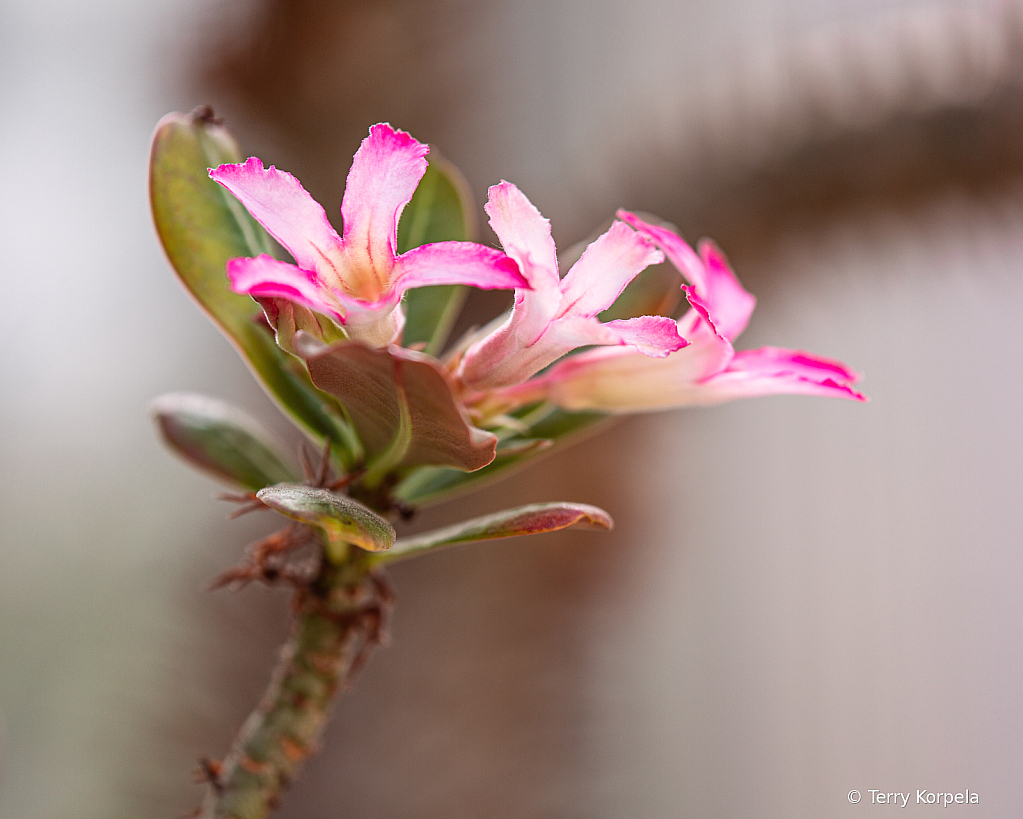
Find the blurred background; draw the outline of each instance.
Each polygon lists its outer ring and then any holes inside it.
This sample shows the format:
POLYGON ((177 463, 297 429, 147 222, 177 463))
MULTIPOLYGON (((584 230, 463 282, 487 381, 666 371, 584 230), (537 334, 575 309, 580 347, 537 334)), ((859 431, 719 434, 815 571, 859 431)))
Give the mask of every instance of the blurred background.
MULTIPOLYGON (((420 0, 5 0, 0 5, 0 212, 6 353, 0 357, 0 818, 180 816, 202 793, 188 777, 198 754, 220 755, 261 692, 286 628, 287 597, 260 589, 209 594, 203 585, 275 523, 256 514, 230 523, 212 485, 161 450, 146 413, 149 400, 172 389, 207 392, 244 406, 293 443, 294 435, 172 276, 151 228, 146 191, 147 140, 161 114, 211 102, 249 152, 292 172, 336 216, 350 159, 370 124, 384 119, 428 142, 463 169, 481 203, 490 184, 509 178, 550 218, 559 247, 581 240, 621 205, 674 220, 688 237, 714 236, 760 304, 740 347, 787 345, 842 359, 864 374, 870 405, 784 396, 634 418, 471 498, 421 513, 420 528, 524 502, 563 499, 604 505, 618 522, 612 534, 572 533, 451 551, 394 569, 398 598, 392 646, 379 652, 337 712, 320 754, 285 798, 280 817, 301 817, 848 817, 874 810, 867 790, 979 792, 972 816, 1019 816, 1023 757, 1023 423, 1023 5, 1014 2, 854 0, 633 0, 420 0)), ((474 303, 481 315, 501 309, 500 297, 474 303)))

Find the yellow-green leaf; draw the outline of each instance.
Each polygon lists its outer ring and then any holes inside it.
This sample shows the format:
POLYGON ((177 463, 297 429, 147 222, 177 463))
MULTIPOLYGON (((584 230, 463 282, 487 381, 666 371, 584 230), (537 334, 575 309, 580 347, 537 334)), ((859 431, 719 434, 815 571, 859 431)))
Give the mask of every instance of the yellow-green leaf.
POLYGON ((396 537, 394 529, 388 521, 349 497, 303 484, 283 483, 262 489, 255 494, 263 503, 288 517, 321 530, 326 538, 327 554, 335 562, 343 560, 349 544, 368 551, 383 551, 392 547, 396 537))

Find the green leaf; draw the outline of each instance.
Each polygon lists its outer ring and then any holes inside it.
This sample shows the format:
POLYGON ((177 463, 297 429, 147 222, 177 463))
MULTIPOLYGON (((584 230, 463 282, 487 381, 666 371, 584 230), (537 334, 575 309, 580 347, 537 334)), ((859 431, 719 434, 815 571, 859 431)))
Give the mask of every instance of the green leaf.
POLYGON ((299 368, 298 362, 281 351, 266 329, 257 306, 250 297, 233 293, 224 272, 228 258, 266 253, 281 255, 269 235, 227 191, 207 177, 208 168, 243 159, 229 131, 212 120, 210 112, 197 109, 192 115, 169 114, 158 124, 152 143, 150 169, 150 198, 156 229, 170 263, 189 292, 234 345, 270 395, 299 426, 317 441, 329 437, 336 445, 350 438, 350 432, 324 408, 324 403, 299 368))
POLYGON ((384 551, 391 548, 397 535, 389 522, 358 502, 346 496, 333 493, 325 489, 294 483, 283 483, 262 489, 256 493, 260 501, 288 517, 321 530, 325 534, 327 555, 335 563, 344 559, 349 544, 368 551, 384 551))
POLYGON ((301 333, 297 339, 298 349, 305 358, 313 382, 317 387, 338 400, 346 408, 371 465, 379 456, 387 459, 387 469, 429 464, 440 464, 470 471, 482 468, 494 459, 498 437, 472 426, 455 396, 445 373, 437 360, 427 355, 400 348, 375 349, 353 342, 325 346, 301 333), (411 428, 411 438, 406 445, 403 440, 403 414, 406 410, 411 428), (397 440, 405 452, 399 462, 393 454, 397 440))
MULTIPOLYGON (((458 169, 431 149, 430 163, 412 199, 403 212, 398 226, 398 252, 402 253, 420 245, 443 241, 473 241, 477 231, 473 199, 468 184, 458 169)), ((405 294, 406 323, 403 334, 403 345, 425 344, 425 351, 435 356, 442 351, 468 293, 465 285, 442 285, 414 289, 405 294)))
POLYGON ((556 531, 573 526, 609 530, 613 527, 613 520, 604 510, 590 505, 571 503, 540 503, 516 508, 477 518, 417 536, 397 540, 388 554, 375 557, 374 562, 391 562, 439 548, 464 543, 556 531))
POLYGON ((536 421, 528 426, 529 436, 552 439, 559 443, 576 440, 578 435, 594 433, 602 422, 609 424, 615 420, 605 414, 596 412, 572 412, 553 407, 550 412, 544 414, 536 421))
POLYGON ((546 405, 523 416, 527 426, 519 435, 501 442, 492 463, 480 470, 468 473, 442 468, 428 467, 415 470, 393 489, 395 498, 411 506, 429 505, 478 489, 484 484, 507 476, 528 464, 532 459, 574 442, 589 434, 594 434, 615 420, 604 414, 587 412, 569 412, 546 405), (542 441, 542 445, 527 445, 532 440, 542 441), (530 416, 536 416, 537 420, 530 422, 530 416))
POLYGON ((152 403, 151 410, 165 443, 191 464, 212 475, 250 490, 257 490, 265 486, 295 479, 295 475, 282 459, 267 434, 254 419, 230 404, 204 395, 185 393, 174 393, 161 396, 152 403))
POLYGON ((482 469, 469 473, 445 467, 422 467, 414 470, 394 488, 394 497, 409 506, 420 506, 438 502, 477 489, 482 485, 498 479, 525 465, 529 458, 550 448, 555 443, 548 439, 515 439, 507 445, 499 444, 493 461, 482 469))

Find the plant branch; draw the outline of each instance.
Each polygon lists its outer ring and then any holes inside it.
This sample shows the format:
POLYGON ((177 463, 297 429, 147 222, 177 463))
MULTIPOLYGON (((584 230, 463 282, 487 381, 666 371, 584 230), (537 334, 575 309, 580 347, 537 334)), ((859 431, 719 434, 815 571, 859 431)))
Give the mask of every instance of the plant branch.
POLYGON ((226 759, 220 764, 205 761, 202 767, 210 792, 196 815, 204 819, 263 819, 275 808, 281 793, 295 777, 304 759, 316 751, 335 694, 353 681, 375 647, 383 641, 387 616, 393 599, 383 574, 369 571, 363 561, 355 559, 337 566, 324 559, 313 581, 296 592, 292 632, 261 703, 243 725, 226 759))

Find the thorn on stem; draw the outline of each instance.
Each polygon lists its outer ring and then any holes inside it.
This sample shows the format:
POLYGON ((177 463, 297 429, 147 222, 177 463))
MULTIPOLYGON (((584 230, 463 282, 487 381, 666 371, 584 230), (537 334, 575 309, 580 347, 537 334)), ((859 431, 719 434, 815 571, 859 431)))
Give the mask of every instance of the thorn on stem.
POLYGON ((312 460, 312 456, 307 442, 303 441, 299 443, 299 456, 304 477, 306 483, 312 486, 320 487, 324 485, 329 468, 330 454, 330 440, 328 436, 325 440, 324 449, 320 456, 318 465, 314 466, 312 460))
POLYGON ((237 504, 241 504, 240 508, 229 514, 228 519, 235 519, 250 512, 267 507, 256 496, 252 491, 247 493, 219 493, 218 499, 237 504))
POLYGON ((245 754, 239 761, 238 765, 248 772, 257 775, 262 775, 273 771, 273 766, 268 763, 258 761, 245 754))
POLYGON ((366 469, 361 469, 341 477, 326 485, 326 488, 331 491, 337 491, 345 488, 363 477, 366 473, 366 469))
POLYGON ((290 738, 286 736, 281 738, 280 745, 286 757, 293 763, 301 761, 310 755, 310 751, 305 748, 290 738))
POLYGON ((301 547, 308 542, 309 530, 296 522, 247 547, 247 561, 222 573, 211 582, 209 590, 215 590, 226 587, 242 588, 255 580, 271 585, 278 583, 286 583, 298 589, 305 589, 309 581, 309 573, 301 568, 292 566, 279 557, 301 547))
POLYGON ((216 115, 211 105, 207 104, 196 106, 189 115, 196 123, 212 125, 222 125, 224 120, 216 115))
POLYGON ((197 782, 202 782, 208 784, 218 795, 222 793, 224 788, 221 778, 222 772, 222 766, 221 762, 204 755, 197 757, 197 763, 199 767, 194 773, 197 782))
POLYGON ((315 481, 314 485, 321 488, 327 485, 328 480, 330 465, 331 444, 329 436, 325 437, 324 446, 318 470, 315 477, 315 481))

